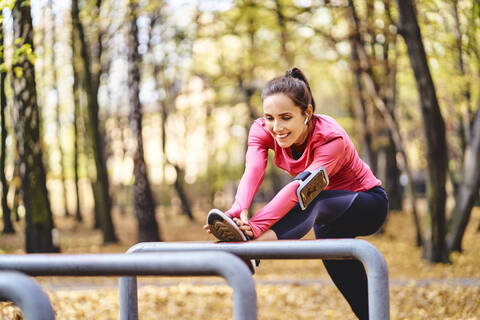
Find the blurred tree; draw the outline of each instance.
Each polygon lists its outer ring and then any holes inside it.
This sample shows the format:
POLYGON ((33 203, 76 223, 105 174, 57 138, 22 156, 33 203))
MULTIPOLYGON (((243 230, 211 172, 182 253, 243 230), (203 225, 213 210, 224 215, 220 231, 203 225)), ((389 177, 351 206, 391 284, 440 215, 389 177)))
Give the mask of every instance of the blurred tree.
MULTIPOLYGON (((389 30, 393 24, 390 11, 389 1, 385 1, 383 10, 375 9, 374 1, 370 0, 366 4, 366 15, 363 22, 357 12, 354 1, 348 1, 347 17, 350 22, 351 28, 349 40, 351 49, 351 67, 355 76, 355 80, 360 108, 360 117, 364 123, 363 130, 364 147, 367 151, 365 160, 370 166, 373 172, 383 181, 385 189, 389 195, 389 204, 391 209, 398 210, 402 209, 402 192, 399 180, 400 171, 397 163, 395 141, 391 132, 396 129, 388 125, 384 113, 388 110, 388 116, 396 123, 394 110, 396 106, 395 96, 396 86, 396 33, 389 30), (376 108, 375 99, 381 99, 384 107, 376 108), (362 77, 367 77, 366 81, 371 81, 372 87, 362 84, 362 77), (380 20, 384 28, 376 27, 380 20), (372 93, 374 97, 370 97, 372 93)), ((404 148, 400 146, 399 151, 404 148)))
MULTIPOLYGON (((104 143, 100 128, 100 123, 98 115, 98 97, 99 81, 101 73, 101 69, 94 69, 94 65, 88 50, 84 29, 79 17, 79 5, 78 0, 72 0, 72 23, 77 37, 78 50, 80 53, 82 64, 83 79, 82 83, 87 95, 87 110, 88 114, 87 131, 94 158, 96 170, 96 181, 93 188, 95 203, 95 209, 99 215, 100 223, 103 233, 103 239, 104 243, 116 242, 117 240, 112 220, 111 211, 112 206, 109 185, 108 171, 106 166, 105 151, 104 143)), ((95 61, 97 68, 101 68, 98 65, 102 52, 101 32, 99 31, 96 45, 98 46, 95 51, 97 56, 95 61)), ((98 13, 101 6, 101 0, 98 0, 95 7, 98 13)))
POLYGON ((145 162, 144 155, 142 132, 142 105, 139 98, 140 90, 140 74, 142 59, 138 50, 139 46, 137 22, 138 12, 138 3, 134 0, 129 2, 128 10, 129 28, 127 35, 128 79, 130 107, 129 123, 135 142, 134 154, 133 158, 134 164, 134 184, 133 188, 135 213, 138 221, 138 233, 137 237, 139 242, 152 241, 160 241, 159 227, 155 215, 155 203, 147 173, 147 167, 145 162))
POLYGON ((290 51, 288 47, 289 37, 290 32, 289 32, 287 24, 288 21, 285 16, 283 3, 279 0, 274 0, 275 7, 275 11, 277 19, 278 27, 280 31, 281 55, 285 62, 288 67, 292 67, 294 63, 294 55, 290 51))
POLYGON ((151 56, 151 63, 153 66, 153 77, 155 78, 156 90, 163 92, 163 98, 159 100, 161 120, 160 126, 162 139, 161 146, 164 160, 162 164, 163 188, 165 191, 166 181, 166 166, 170 165, 176 172, 175 180, 173 185, 180 201, 181 209, 181 213, 186 215, 190 220, 194 220, 190 201, 185 186, 185 165, 178 162, 171 162, 166 151, 168 137, 167 126, 169 115, 176 111, 176 100, 181 92, 183 79, 186 72, 185 67, 180 61, 187 61, 191 58, 192 44, 192 35, 187 28, 179 26, 169 20, 170 13, 168 6, 163 2, 156 2, 146 9, 151 10, 148 49, 151 56), (163 53, 159 55, 154 53, 159 51, 163 53), (171 50, 166 50, 167 46, 171 50))
MULTIPOLYGON (((463 159, 465 155, 465 149, 466 149, 471 137, 471 107, 470 109, 471 102, 470 81, 468 77, 466 77, 467 73, 467 66, 464 47, 464 36, 462 32, 459 9, 459 0, 452 0, 452 9, 454 20, 455 49, 457 54, 458 70, 461 76, 467 80, 462 84, 461 95, 467 107, 467 117, 463 116, 462 112, 457 113, 459 128, 458 130, 461 143, 461 149, 462 153, 460 158, 463 159)), ((473 28, 478 28, 474 20, 471 26, 473 28)), ((457 181, 453 179, 454 187, 457 181)))
POLYGON ((73 156, 74 160, 73 167, 75 191, 76 205, 75 218, 77 222, 83 221, 80 202, 79 179, 79 166, 80 148, 79 125, 82 119, 81 117, 80 96, 81 86, 80 71, 82 64, 79 47, 81 48, 78 37, 75 23, 79 23, 74 16, 78 14, 78 7, 76 6, 74 1, 72 1, 70 13, 72 21, 72 27, 70 37, 72 52, 73 85, 72 86, 74 103, 73 126, 73 137, 74 141, 73 156))
POLYGON ((36 99, 35 71, 33 64, 33 30, 31 14, 31 8, 28 1, 17 1, 12 11, 13 19, 13 27, 15 43, 15 54, 12 66, 12 84, 15 103, 14 118, 15 129, 17 136, 17 144, 20 161, 20 173, 22 180, 22 192, 26 215, 25 244, 27 253, 40 252, 58 252, 59 248, 53 243, 52 232, 54 225, 46 184, 46 175, 42 158, 42 148, 40 134, 40 111, 36 99))
POLYGON ((0 153, 0 174, 2 194, 1 193, 2 201, 2 208, 3 228, 2 233, 6 234, 15 232, 11 219, 11 211, 7 203, 8 187, 9 189, 5 174, 6 150, 7 129, 6 128, 6 111, 7 103, 5 91, 7 70, 6 71, 4 56, 4 46, 5 48, 3 33, 3 16, 0 20, 0 115, 1 119, 0 128, 1 132, 0 141, 1 148, 0 153))
MULTIPOLYGON (((360 117, 363 127, 362 126, 363 149, 365 150, 363 159, 371 168, 373 172, 376 172, 377 163, 376 158, 376 153, 373 148, 371 126, 370 122, 373 122, 368 118, 369 113, 367 109, 366 93, 362 81, 362 74, 364 71, 368 71, 370 76, 373 76, 373 72, 369 66, 367 70, 362 70, 363 66, 360 61, 359 52, 359 48, 360 46, 364 47, 364 42, 361 36, 360 23, 356 10, 354 2, 351 0, 348 3, 349 10, 348 10, 348 20, 350 21, 351 29, 351 34, 349 39, 351 50, 351 68, 354 74, 356 89, 356 94, 358 98, 360 117)), ((361 49, 363 54, 365 54, 365 50, 361 49)))
POLYGON ((407 46, 411 65, 415 76, 418 91, 420 95, 420 102, 423 119, 427 150, 428 171, 427 192, 428 207, 426 232, 424 240, 424 255, 430 262, 445 262, 449 260, 445 237, 446 235, 445 214, 446 192, 445 188, 447 169, 447 153, 445 131, 445 125, 440 110, 433 81, 428 64, 423 42, 417 20, 415 8, 411 0, 397 1, 399 12, 399 32, 404 39, 407 46))
MULTIPOLYGON (((396 159, 397 152, 401 157, 401 161, 402 168, 408 179, 408 191, 416 233, 416 243, 419 247, 422 243, 422 233, 416 206, 416 197, 413 185, 413 179, 398 121, 395 114, 396 68, 396 62, 392 63, 389 59, 389 49, 387 43, 392 36, 389 31, 384 33, 383 61, 375 63, 385 68, 381 71, 384 75, 384 79, 380 80, 375 75, 372 64, 378 59, 372 53, 373 49, 370 49, 370 56, 361 37, 359 30, 361 30, 359 18, 356 12, 354 2, 349 0, 349 19, 354 28, 350 41, 352 53, 352 61, 359 95, 362 95, 363 88, 365 88, 364 96, 372 101, 377 110, 380 112, 384 120, 375 119, 375 122, 385 122, 380 127, 387 131, 387 144, 386 148, 390 147, 391 154, 387 156, 389 173, 385 176, 385 186, 390 196, 395 197, 399 187, 398 169, 396 159)), ((390 14, 389 5, 385 5, 387 20, 385 23, 389 25, 393 24, 390 14)), ((371 155, 376 157, 379 152, 372 150, 371 155)), ((393 42, 396 51, 396 38, 394 34, 393 42)), ((377 39, 374 33, 370 38, 377 39)), ((362 115, 366 116, 365 108, 362 115)), ((376 136, 382 134, 376 132, 376 136)), ((401 201, 401 197, 395 201, 401 201)), ((370 141, 366 139, 366 144, 370 141)))
POLYGON ((65 151, 62 142, 62 124, 60 120, 62 101, 60 100, 57 74, 58 65, 55 63, 58 59, 58 49, 54 50, 57 43, 56 25, 53 0, 49 0, 46 5, 48 14, 45 19, 48 24, 48 32, 46 32, 47 42, 51 49, 50 59, 47 64, 52 67, 46 69, 52 74, 51 90, 55 95, 55 116, 57 135, 57 147, 60 155, 59 159, 60 173, 60 179, 63 198, 64 216, 70 216, 68 206, 66 180, 65 151))
POLYGON ((463 168, 462 180, 458 188, 455 199, 455 205, 451 213, 449 223, 449 231, 447 237, 447 243, 449 251, 462 251, 462 241, 466 227, 470 218, 471 212, 478 194, 478 190, 480 178, 480 96, 477 105, 478 107, 472 128, 471 143, 467 148, 465 154, 463 168))
MULTIPOLYGON (((467 50, 464 50, 463 36, 461 29, 458 6, 458 1, 453 1, 452 8, 455 24, 455 40, 458 57, 458 70, 461 76, 467 79, 466 84, 460 89, 467 106, 466 118, 459 111, 460 135, 460 139, 462 146, 462 162, 460 179, 454 182, 456 186, 455 199, 455 205, 450 214, 450 218, 448 222, 447 244, 450 251, 462 251, 462 240, 468 223, 470 218, 472 209, 478 196, 478 190, 480 182, 480 96, 477 102, 477 110, 472 120, 470 119, 472 111, 470 106, 471 104, 470 81, 467 73, 465 60, 469 61, 463 55, 467 55, 471 50, 474 54, 475 47, 467 46, 467 50)), ((471 19, 469 22, 469 29, 478 29, 478 24, 477 19, 471 19)), ((479 3, 473 3, 472 14, 477 15, 480 11, 480 7, 479 3)), ((474 32, 468 35, 468 42, 476 42, 476 33, 474 32)), ((476 58, 480 63, 480 56, 476 58)))

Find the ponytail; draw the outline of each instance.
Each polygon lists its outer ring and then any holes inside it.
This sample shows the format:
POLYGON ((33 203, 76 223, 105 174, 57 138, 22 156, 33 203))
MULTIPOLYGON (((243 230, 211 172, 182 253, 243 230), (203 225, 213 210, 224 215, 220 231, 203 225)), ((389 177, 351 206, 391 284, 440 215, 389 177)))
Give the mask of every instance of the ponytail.
POLYGON ((315 110, 315 104, 309 84, 303 72, 298 68, 294 67, 294 68, 287 70, 284 76, 277 77, 269 81, 263 90, 262 95, 262 102, 268 96, 280 93, 287 95, 294 103, 304 111, 305 111, 310 103, 314 112, 315 110))

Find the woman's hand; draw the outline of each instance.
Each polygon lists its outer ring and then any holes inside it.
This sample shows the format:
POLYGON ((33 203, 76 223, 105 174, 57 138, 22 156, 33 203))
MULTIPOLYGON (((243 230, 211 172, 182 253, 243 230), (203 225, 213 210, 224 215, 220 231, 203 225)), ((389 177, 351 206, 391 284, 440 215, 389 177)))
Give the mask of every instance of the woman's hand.
POLYGON ((240 219, 236 218, 233 218, 234 222, 237 224, 244 234, 252 238, 253 238, 253 232, 249 224, 248 223, 248 211, 245 209, 244 211, 243 209, 240 215, 240 219))
POLYGON ((203 227, 209 235, 210 233, 211 235, 211 231, 208 224, 205 224, 203 227))

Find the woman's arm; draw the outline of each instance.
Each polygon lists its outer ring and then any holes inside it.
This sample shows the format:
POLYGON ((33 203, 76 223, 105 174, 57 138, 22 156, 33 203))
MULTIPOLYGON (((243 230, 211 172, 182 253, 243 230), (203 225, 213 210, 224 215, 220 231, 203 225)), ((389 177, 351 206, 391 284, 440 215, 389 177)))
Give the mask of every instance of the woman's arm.
POLYGON ((338 137, 319 147, 314 150, 314 158, 312 162, 304 171, 312 172, 322 167, 326 170, 328 177, 332 177, 337 173, 341 166, 341 164, 345 154, 345 147, 343 138, 338 137))
POLYGON ((245 169, 244 173, 240 181, 235 198, 235 201, 232 207, 226 213, 233 217, 239 217, 241 212, 249 208, 254 197, 263 181, 268 158, 268 143, 271 136, 267 133, 256 123, 254 123, 250 131, 248 142, 248 146, 246 154, 245 169))
MULTIPOLYGON (((299 185, 298 180, 294 180, 281 189, 269 203, 252 217, 248 222, 255 238, 261 235, 289 212, 296 204, 298 200, 296 192, 299 185)), ((344 146, 343 139, 337 138, 319 147, 314 150, 314 161, 304 170, 311 172, 321 167, 325 168, 329 176, 333 176, 339 169, 339 163, 343 156, 344 152, 344 146)))
POLYGON ((268 204, 255 214, 248 222, 253 233, 253 238, 256 238, 262 234, 272 226, 284 216, 295 206, 298 201, 296 194, 296 191, 299 185, 299 181, 294 180, 281 189, 268 204))

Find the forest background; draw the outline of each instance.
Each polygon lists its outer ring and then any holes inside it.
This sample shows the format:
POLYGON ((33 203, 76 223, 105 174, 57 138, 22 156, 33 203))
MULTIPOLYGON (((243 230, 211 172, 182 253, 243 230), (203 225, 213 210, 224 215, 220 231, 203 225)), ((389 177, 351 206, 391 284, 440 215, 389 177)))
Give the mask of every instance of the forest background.
MULTIPOLYGON (((297 65, 308 76, 319 113, 332 115, 349 133, 363 159, 381 180, 390 197, 391 212, 401 216, 392 232, 385 238, 393 242, 400 228, 408 229, 408 243, 422 252, 415 259, 461 265, 468 253, 467 226, 471 232, 470 241, 479 243, 480 225, 476 217, 480 180, 480 46, 480 2, 476 0, 380 1, 250 0, 194 1, 60 0, 2 1, 1 135, 0 169, 2 194, 0 251, 5 252, 68 252, 80 247, 87 251, 122 250, 139 241, 201 240, 208 238, 197 233, 210 207, 229 209, 243 170, 248 129, 253 120, 262 116, 260 93, 266 81, 297 65), (172 228, 180 233, 192 229, 190 238, 168 232, 172 228), (83 236, 90 249, 80 243, 83 236)), ((269 164, 263 184, 255 199, 255 208, 267 202, 290 178, 269 164)), ((471 278, 472 269, 463 276, 471 278)))

